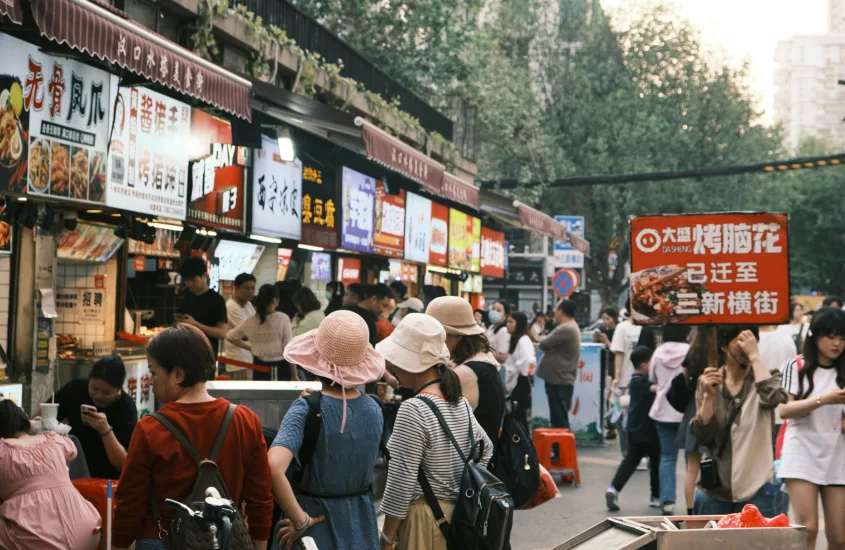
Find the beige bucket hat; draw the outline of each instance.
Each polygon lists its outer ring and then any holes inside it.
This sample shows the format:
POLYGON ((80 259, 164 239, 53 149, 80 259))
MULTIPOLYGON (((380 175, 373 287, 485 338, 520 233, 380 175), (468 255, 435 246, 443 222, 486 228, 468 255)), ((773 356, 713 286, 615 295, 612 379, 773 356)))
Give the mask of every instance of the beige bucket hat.
POLYGON ((446 296, 437 298, 431 301, 426 311, 426 314, 435 318, 443 325, 447 334, 469 336, 483 334, 486 330, 477 324, 474 318, 474 313, 471 304, 466 300, 462 298, 454 296, 446 296))
POLYGON ((450 354, 445 342, 446 338, 446 333, 440 322, 428 315, 420 313, 412 313, 405 316, 395 330, 389 337, 377 344, 376 349, 386 360, 402 370, 411 373, 421 373, 437 365, 448 365, 450 358, 450 354))

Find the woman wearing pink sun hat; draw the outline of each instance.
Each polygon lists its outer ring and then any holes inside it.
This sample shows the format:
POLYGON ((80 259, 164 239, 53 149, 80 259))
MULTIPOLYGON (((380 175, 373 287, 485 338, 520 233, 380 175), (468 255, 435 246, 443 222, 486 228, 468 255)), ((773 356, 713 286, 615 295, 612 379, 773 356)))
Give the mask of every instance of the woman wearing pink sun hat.
POLYGON ((293 339, 285 349, 284 357, 292 365, 297 365, 316 376, 322 383, 320 402, 321 423, 319 435, 309 462, 301 465, 299 451, 303 446, 309 403, 303 398, 296 400, 287 412, 269 452, 273 481, 273 493, 285 514, 275 539, 283 549, 305 536, 313 537, 320 550, 376 549, 380 546, 375 510, 369 493, 383 428, 383 413, 376 401, 357 391, 355 387, 381 379, 385 370, 385 360, 369 343, 369 330, 363 319, 354 312, 341 310, 328 315, 318 328, 293 339), (294 463, 303 469, 302 481, 296 496, 285 473, 294 463))

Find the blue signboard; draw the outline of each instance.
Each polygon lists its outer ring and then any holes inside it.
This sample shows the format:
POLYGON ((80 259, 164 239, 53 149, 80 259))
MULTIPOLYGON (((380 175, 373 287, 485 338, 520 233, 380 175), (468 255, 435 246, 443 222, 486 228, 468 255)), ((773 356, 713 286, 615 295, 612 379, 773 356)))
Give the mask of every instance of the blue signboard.
MULTIPOLYGON (((584 238, 585 234, 585 218, 582 216, 563 216, 559 215, 554 217, 558 223, 562 223, 567 230, 567 231, 584 238)), ((554 240, 554 251, 574 251, 575 249, 569 241, 554 240)))

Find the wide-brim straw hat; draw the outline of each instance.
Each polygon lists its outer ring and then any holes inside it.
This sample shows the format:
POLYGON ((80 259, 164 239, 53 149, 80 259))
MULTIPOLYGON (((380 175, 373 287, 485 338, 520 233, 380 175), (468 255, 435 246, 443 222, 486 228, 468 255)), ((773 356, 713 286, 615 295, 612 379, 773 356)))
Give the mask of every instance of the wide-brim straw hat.
POLYGON ((376 350, 382 354, 387 361, 404 371, 411 373, 421 373, 436 365, 448 365, 450 358, 450 354, 445 342, 446 338, 446 333, 442 324, 433 317, 420 313, 412 313, 405 316, 391 335, 376 345, 376 350))
POLYGON ((426 314, 435 318, 442 324, 447 334, 469 336, 483 334, 486 330, 477 324, 474 317, 474 312, 470 303, 466 300, 462 298, 454 296, 438 297, 429 303, 426 314))

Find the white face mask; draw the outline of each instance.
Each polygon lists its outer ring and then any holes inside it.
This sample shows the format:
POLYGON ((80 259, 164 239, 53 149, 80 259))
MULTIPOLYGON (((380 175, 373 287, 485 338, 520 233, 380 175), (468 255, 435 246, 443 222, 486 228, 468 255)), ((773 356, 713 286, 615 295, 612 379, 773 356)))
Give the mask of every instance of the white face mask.
POLYGON ((490 310, 489 313, 489 318, 491 322, 495 324, 500 322, 502 319, 502 314, 495 310, 490 310))
POLYGON ((329 290, 328 290, 326 291, 325 292, 325 296, 327 300, 327 301, 331 301, 333 297, 333 292, 329 290))

